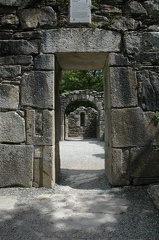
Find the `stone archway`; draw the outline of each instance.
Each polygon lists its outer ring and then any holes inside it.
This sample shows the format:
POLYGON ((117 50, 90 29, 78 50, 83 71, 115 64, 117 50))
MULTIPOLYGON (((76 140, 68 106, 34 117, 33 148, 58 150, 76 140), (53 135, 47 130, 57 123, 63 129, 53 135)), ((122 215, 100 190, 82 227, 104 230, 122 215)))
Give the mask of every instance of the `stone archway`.
POLYGON ((88 101, 94 104, 95 107, 98 112, 97 135, 97 139, 100 140, 104 140, 104 128, 105 124, 104 111, 104 94, 103 92, 99 92, 86 90, 82 90, 76 91, 78 90, 70 92, 61 94, 60 98, 61 112, 61 140, 64 140, 65 138, 65 112, 68 105, 72 103, 71 102, 83 100, 88 101))

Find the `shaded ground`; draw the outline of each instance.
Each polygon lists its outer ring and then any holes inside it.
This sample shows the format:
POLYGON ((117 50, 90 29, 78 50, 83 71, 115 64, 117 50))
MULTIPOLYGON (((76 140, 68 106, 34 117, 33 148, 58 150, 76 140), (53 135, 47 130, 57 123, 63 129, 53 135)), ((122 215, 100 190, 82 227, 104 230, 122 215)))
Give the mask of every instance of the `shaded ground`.
POLYGON ((97 240, 105 240, 109 239, 118 240, 159 240, 159 213, 152 201, 147 192, 147 186, 141 187, 124 187, 112 188, 106 180, 104 175, 103 164, 103 157, 104 150, 102 144, 95 141, 79 141, 66 141, 61 143, 62 175, 61 182, 53 189, 35 189, 13 188, 0 189, 0 239, 3 240, 31 239, 35 240, 40 239, 59 239, 74 240, 78 239, 97 240), (92 149, 91 154, 88 150, 92 149), (72 160, 75 165, 71 164, 72 160))

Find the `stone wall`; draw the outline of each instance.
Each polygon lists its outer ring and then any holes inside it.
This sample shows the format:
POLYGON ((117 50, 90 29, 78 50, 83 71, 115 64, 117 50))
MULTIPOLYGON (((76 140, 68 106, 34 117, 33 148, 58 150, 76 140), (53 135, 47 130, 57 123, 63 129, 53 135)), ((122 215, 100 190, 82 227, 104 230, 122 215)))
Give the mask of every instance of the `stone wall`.
POLYGON ((73 57, 81 57, 80 53, 86 53, 87 58, 83 65, 88 69, 93 66, 91 53, 95 55, 94 60, 100 69, 104 69, 105 75, 104 85, 106 124, 106 173, 110 183, 114 185, 143 184, 159 180, 159 167, 158 154, 159 150, 158 127, 158 113, 154 112, 159 110, 159 4, 157 0, 127 1, 122 0, 92 1, 92 23, 87 25, 68 25, 68 1, 45 0, 41 1, 27 0, 0 0, 0 166, 0 187, 9 186, 38 186, 53 187, 56 175, 56 165, 58 161, 58 143, 55 130, 55 123, 58 127, 56 113, 59 99, 55 96, 58 89, 56 79, 54 81, 55 62, 59 62, 60 69, 73 68, 74 61, 69 62, 69 53, 76 53, 73 57), (102 53, 106 53, 107 59, 107 64, 101 61, 105 57, 102 53), (62 62, 63 57, 60 53, 64 54, 68 64, 62 62))
POLYGON ((89 138, 96 138, 97 136, 97 130, 98 112, 93 108, 89 107, 85 107, 81 106, 74 111, 67 115, 68 129, 68 134, 67 132, 68 137, 72 137, 89 138))

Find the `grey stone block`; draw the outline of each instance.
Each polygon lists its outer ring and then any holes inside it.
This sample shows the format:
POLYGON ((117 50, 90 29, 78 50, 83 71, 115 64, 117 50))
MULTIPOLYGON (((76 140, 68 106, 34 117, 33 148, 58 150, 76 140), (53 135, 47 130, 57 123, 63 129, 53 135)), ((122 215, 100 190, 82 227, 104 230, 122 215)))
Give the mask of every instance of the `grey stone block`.
POLYGON ((11 56, 1 57, 0 60, 0 65, 26 65, 33 64, 33 57, 31 56, 24 55, 21 55, 17 56, 11 56))
POLYGON ((138 94, 139 104, 142 108, 144 110, 150 111, 154 111, 159 110, 159 73, 157 72, 147 70, 137 71, 138 89, 138 94))
POLYGON ((25 140, 25 123, 24 119, 15 112, 11 111, 12 112, 0 112, 0 142, 8 142, 17 143, 24 142, 25 140))
POLYGON ((117 17, 113 24, 111 25, 111 29, 120 31, 122 28, 122 31, 133 30, 135 30, 138 26, 139 24, 140 23, 132 18, 128 18, 120 16, 121 17, 117 17))
POLYGON ((138 15, 142 16, 140 15, 147 15, 147 11, 146 10, 140 2, 136 1, 128 1, 124 6, 124 12, 127 14, 138 15))
POLYGON ((154 32, 142 33, 132 32, 124 36, 125 40, 125 44, 126 50, 128 54, 143 52, 153 52, 158 51, 159 47, 159 32, 154 32))
POLYGON ((110 67, 110 79, 111 103, 112 107, 120 107, 137 106, 138 104, 137 94, 136 87, 137 84, 136 79, 135 73, 131 68, 121 67, 110 67))
POLYGON ((6 27, 6 25, 10 27, 10 26, 14 26, 19 24, 19 20, 17 16, 14 14, 7 14, 9 15, 5 15, 1 17, 0 22, 1 25, 6 27))
POLYGON ((110 177, 109 180, 113 186, 128 185, 130 185, 129 177, 127 176, 128 160, 129 154, 127 150, 125 153, 126 154, 123 154, 122 149, 114 149, 113 147, 112 152, 111 169, 111 176, 108 177, 110 177))
POLYGON ((30 187, 32 186, 33 172, 33 156, 34 150, 33 146, 15 145, 8 145, 4 144, 0 146, 0 187, 6 187, 17 186, 30 187))
POLYGON ((136 179, 138 179, 138 181, 139 183, 140 179, 139 181, 140 178, 157 178, 159 175, 159 163, 158 159, 159 153, 159 148, 157 148, 150 145, 152 144, 148 144, 144 147, 138 148, 132 148, 130 151, 130 174, 131 178, 136 179))
POLYGON ((20 21, 22 28, 23 29, 36 28, 39 26, 37 25, 44 26, 55 26, 57 23, 57 19, 56 14, 52 7, 46 6, 48 7, 36 8, 32 8, 24 9, 20 11, 19 12, 20 21))
POLYGON ((0 78, 11 78, 11 80, 15 78, 13 77, 15 77, 21 74, 21 66, 0 66, 0 78))
POLYGON ((158 19, 159 17, 159 2, 154 0, 146 0, 148 1, 144 1, 143 4, 148 13, 151 17, 152 18, 158 19))
POLYGON ((47 30, 43 32, 43 51, 44 53, 65 52, 101 52, 118 52, 120 51, 121 43, 121 37, 120 33, 115 32, 111 31, 107 31, 102 29, 94 29, 96 30, 81 28, 75 28, 69 29, 50 30, 47 30))
POLYGON ((19 99, 19 87, 17 86, 10 85, 4 84, 0 84, 0 108, 3 109, 18 109, 19 99))
POLYGON ((54 88, 54 73, 53 71, 45 72, 40 71, 36 71, 28 74, 24 74, 21 84, 21 105, 24 106, 29 106, 41 108, 48 108, 53 109, 54 107, 54 100, 53 96, 54 88))
POLYGON ((109 65, 112 66, 127 66, 129 63, 128 58, 122 55, 123 54, 110 53, 109 56, 109 65))
POLYGON ((0 0, 0 5, 7 6, 23 7, 25 7, 33 2, 33 0, 6 0, 8 1, 4 0, 0 0))
POLYGON ((137 107, 137 108, 120 109, 116 109, 112 110, 111 114, 112 128, 112 146, 115 148, 121 147, 140 146, 144 146, 148 144, 151 140, 151 138, 148 133, 147 130, 147 124, 145 124, 145 117, 143 112, 141 108, 137 107))
POLYGON ((55 132, 54 127, 54 111, 49 111, 47 110, 41 111, 41 114, 36 114, 38 113, 34 110, 27 110, 26 112, 27 130, 27 144, 40 145, 40 146, 47 145, 53 145, 55 140, 55 135, 54 137, 55 132), (36 121, 37 116, 39 121, 36 121), (40 123, 40 127, 39 125, 40 123))
POLYGON ((146 53, 141 53, 137 55, 136 59, 138 62, 147 63, 157 64, 159 61, 159 53, 157 52, 144 52, 146 53))
POLYGON ((55 182, 55 147, 53 146, 44 146, 43 151, 43 172, 42 170, 43 174, 43 186, 48 188, 52 188, 54 186, 55 182))
POLYGON ((52 54, 45 54, 43 55, 39 55, 36 57, 35 57, 34 61, 35 65, 34 66, 36 70, 54 70, 54 55, 52 54))
POLYGON ((0 40, 0 56, 13 55, 22 55, 38 54, 38 46, 36 42, 32 42, 32 43, 28 41, 24 40, 0 40))

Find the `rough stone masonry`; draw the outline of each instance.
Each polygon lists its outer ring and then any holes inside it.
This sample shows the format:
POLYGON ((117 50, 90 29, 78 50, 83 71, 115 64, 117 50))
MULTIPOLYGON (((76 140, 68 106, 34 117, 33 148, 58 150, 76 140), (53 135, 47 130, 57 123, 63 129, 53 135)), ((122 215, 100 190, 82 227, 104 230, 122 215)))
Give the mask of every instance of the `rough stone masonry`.
POLYGON ((0 167, 0 187, 15 186, 34 187, 53 187, 60 172, 59 143, 60 129, 59 98, 58 89, 61 71, 67 69, 74 69, 78 68, 87 70, 92 69, 103 69, 104 75, 105 119, 105 149, 106 175, 111 185, 135 185, 151 183, 159 180, 159 129, 158 125, 159 97, 159 2, 155 0, 130 1, 120 0, 93 0, 91 8, 92 23, 84 25, 77 24, 72 26, 68 22, 68 2, 59 0, 45 0, 41 1, 25 0, 0 0, 0 167))

